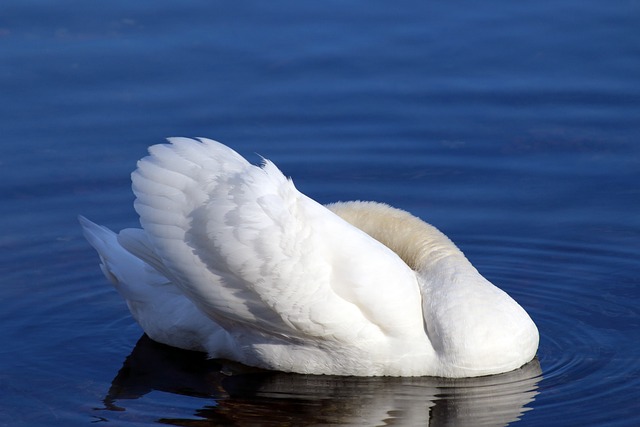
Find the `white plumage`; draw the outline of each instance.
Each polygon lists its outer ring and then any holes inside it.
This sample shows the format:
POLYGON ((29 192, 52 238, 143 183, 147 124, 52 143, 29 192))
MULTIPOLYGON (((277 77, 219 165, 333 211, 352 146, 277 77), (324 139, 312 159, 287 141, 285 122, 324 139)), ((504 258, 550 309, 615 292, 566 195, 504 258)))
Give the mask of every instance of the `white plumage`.
POLYGON ((225 358, 260 368, 311 374, 469 377, 514 370, 534 358, 538 343, 538 331, 526 312, 510 297, 483 278, 449 239, 433 227, 404 211, 374 202, 349 202, 323 206, 304 195, 267 159, 261 167, 252 165, 228 147, 208 139, 171 138, 169 144, 153 145, 132 175, 135 206, 143 229, 124 229, 118 235, 81 217, 84 235, 101 256, 103 271, 126 301, 133 316, 152 339, 177 347, 205 351, 213 358, 225 358))

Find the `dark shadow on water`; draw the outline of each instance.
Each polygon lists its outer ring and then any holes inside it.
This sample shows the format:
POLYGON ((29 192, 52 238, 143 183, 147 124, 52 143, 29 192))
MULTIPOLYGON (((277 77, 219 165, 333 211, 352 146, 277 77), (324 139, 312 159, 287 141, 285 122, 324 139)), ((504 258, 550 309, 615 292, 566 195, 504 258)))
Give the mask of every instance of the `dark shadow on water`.
POLYGON ((192 410, 181 417, 157 415, 157 423, 181 426, 242 425, 310 425, 329 424, 382 425, 398 423, 404 425, 456 426, 461 425, 505 425, 519 419, 537 394, 538 382, 543 378, 537 359, 515 371, 505 374, 471 379, 411 378, 369 378, 301 375, 254 370, 240 365, 206 359, 203 354, 175 349, 154 342, 143 335, 118 372, 104 401, 106 411, 127 411, 127 400, 140 399, 154 391, 201 399, 192 410))

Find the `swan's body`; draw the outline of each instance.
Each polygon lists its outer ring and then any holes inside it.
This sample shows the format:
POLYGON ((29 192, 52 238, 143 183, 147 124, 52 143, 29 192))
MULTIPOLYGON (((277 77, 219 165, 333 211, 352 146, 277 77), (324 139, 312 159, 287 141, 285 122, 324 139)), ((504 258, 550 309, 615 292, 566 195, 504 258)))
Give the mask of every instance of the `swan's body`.
POLYGON ((176 347, 205 351, 211 356, 267 369, 313 374, 471 377, 514 370, 534 358, 538 344, 538 331, 526 312, 509 296, 484 279, 447 237, 415 216, 379 203, 351 202, 322 206, 298 191, 269 160, 261 168, 250 164, 233 150, 214 141, 173 138, 170 145, 151 146, 150 156, 142 159, 132 177, 136 208, 143 229, 128 229, 116 234, 81 217, 85 236, 100 254, 103 271, 127 302, 134 317, 151 338, 176 347))

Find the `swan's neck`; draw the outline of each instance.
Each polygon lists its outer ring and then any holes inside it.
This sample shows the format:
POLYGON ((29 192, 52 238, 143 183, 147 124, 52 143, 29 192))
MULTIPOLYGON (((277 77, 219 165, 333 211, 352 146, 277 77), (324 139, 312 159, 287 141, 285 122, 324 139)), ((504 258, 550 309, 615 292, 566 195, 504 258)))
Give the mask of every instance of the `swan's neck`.
POLYGON ((437 375, 456 377, 486 375, 515 369, 532 359, 538 346, 538 333, 535 325, 524 310, 512 299, 482 276, 447 237, 435 228, 406 212, 383 204, 368 202, 348 202, 329 205, 330 210, 390 248, 410 267, 416 272, 421 289, 424 329, 429 343, 437 356, 437 375))
POLYGON ((413 270, 424 273, 431 270, 445 258, 453 257, 463 259, 468 263, 460 250, 442 233, 434 227, 405 211, 381 203, 356 201, 357 202, 341 202, 328 205, 327 208, 348 222, 371 236, 392 250, 413 270))

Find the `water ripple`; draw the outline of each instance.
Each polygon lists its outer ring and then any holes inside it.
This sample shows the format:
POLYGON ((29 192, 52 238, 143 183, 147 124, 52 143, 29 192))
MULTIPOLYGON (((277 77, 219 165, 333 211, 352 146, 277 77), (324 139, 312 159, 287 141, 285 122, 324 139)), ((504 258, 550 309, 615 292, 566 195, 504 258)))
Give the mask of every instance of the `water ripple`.
POLYGON ((628 288, 633 279, 625 275, 633 275, 638 254, 604 244, 583 244, 534 240, 500 239, 482 236, 472 238, 465 251, 484 274, 509 293, 525 307, 539 327, 541 339, 538 355, 544 377, 540 384, 540 395, 536 400, 532 418, 540 422, 546 419, 547 408, 561 406, 568 420, 591 415, 594 422, 611 422, 602 408, 602 402, 615 395, 619 406, 628 400, 630 404, 640 384, 640 366, 635 362, 640 356, 638 349, 638 322, 640 311, 628 288))
MULTIPOLYGON (((136 344, 141 332, 118 295, 99 274, 95 266, 78 269, 65 268, 76 263, 75 259, 60 260, 58 275, 43 278, 29 299, 17 299, 1 316, 11 332, 7 337, 11 344, 0 356, 24 355, 14 366, 30 377, 43 378, 30 398, 32 402, 50 396, 52 389, 72 378, 79 393, 55 399, 86 399, 87 391, 96 397, 92 415, 99 420, 161 422, 181 425, 194 420, 223 424, 266 424, 297 423, 375 425, 389 423, 443 425, 504 425, 518 420, 525 425, 554 424, 560 410, 568 420, 589 417, 596 423, 607 421, 606 402, 615 399, 617 405, 632 405, 640 376, 637 347, 639 310, 629 290, 637 254, 613 248, 526 239, 475 236, 460 245, 480 271, 524 306, 540 328, 541 341, 537 359, 521 369, 506 374, 472 379, 319 377, 254 371, 217 361, 206 361, 202 355, 164 347, 144 337, 136 344), (111 384, 108 393, 96 378, 111 384)), ((20 391, 9 383, 2 388, 20 405, 20 391)), ((639 418, 634 412, 624 422, 639 418)))

